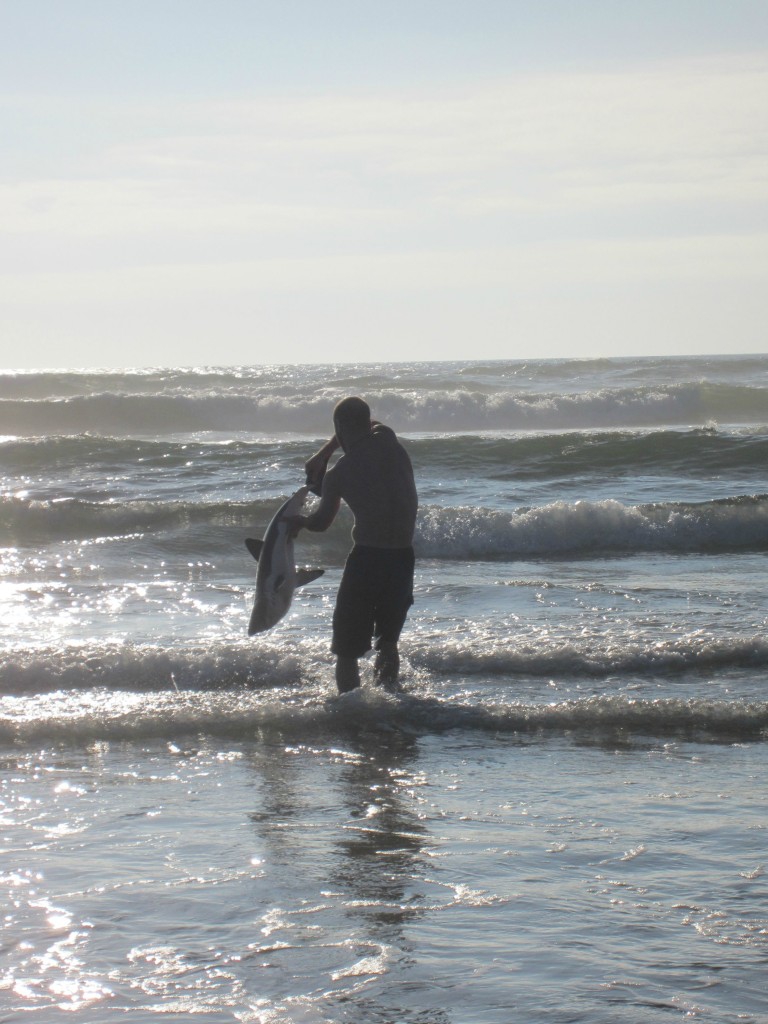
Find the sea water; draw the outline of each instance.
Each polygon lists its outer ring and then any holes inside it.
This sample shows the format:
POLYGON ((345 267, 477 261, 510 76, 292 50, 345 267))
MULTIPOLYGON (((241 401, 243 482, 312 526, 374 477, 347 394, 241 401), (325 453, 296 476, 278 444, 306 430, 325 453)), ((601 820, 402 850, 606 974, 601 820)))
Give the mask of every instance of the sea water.
POLYGON ((742 357, 0 373, 0 760, 0 887, 3 899, 0 1020, 100 1022, 168 1020, 265 1024, 460 1024, 768 1021, 768 652, 765 561, 768 550, 768 357, 742 357), (352 523, 345 509, 327 534, 299 536, 297 560, 327 572, 297 593, 289 616, 264 636, 245 636, 256 570, 242 540, 261 535, 280 502, 304 481, 303 463, 330 434, 332 405, 347 394, 361 394, 408 447, 420 489, 415 602, 402 639, 403 693, 373 688, 367 660, 360 692, 336 697, 329 626, 352 523))

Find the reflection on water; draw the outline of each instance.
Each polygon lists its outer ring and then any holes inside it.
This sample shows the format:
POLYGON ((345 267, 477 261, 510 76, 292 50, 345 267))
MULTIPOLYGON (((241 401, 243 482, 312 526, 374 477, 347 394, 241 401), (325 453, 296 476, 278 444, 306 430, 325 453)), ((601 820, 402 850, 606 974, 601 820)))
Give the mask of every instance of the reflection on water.
MULTIPOLYGON (((313 962, 315 972, 324 957, 330 984, 312 996, 331 1006, 334 1021, 416 1021, 409 1005, 392 1005, 411 985, 414 991, 430 984, 419 973, 407 927, 433 906, 425 873, 424 849, 432 840, 419 812, 418 789, 424 783, 415 767, 418 751, 412 735, 349 727, 340 746, 338 733, 332 747, 291 746, 265 756, 255 750, 249 759, 263 789, 260 809, 249 817, 265 847, 267 861, 292 868, 290 875, 278 878, 271 892, 276 904, 261 918, 262 951, 273 965, 284 965, 296 982, 302 975, 301 961, 313 962), (308 880, 314 875, 318 903, 307 902, 308 880), (318 788, 312 770, 325 776, 325 788, 318 788), (369 989, 374 979, 379 981, 377 999, 369 989), (333 767, 333 786, 328 789, 329 765, 333 767), (304 898, 297 901, 296 878, 304 898), (383 975, 389 978, 392 985, 381 985, 383 975)), ((418 1012, 420 1024, 448 1024, 449 1011, 432 1007, 418 1012)), ((294 1005, 299 992, 278 995, 283 1010, 294 1005)))
POLYGON ((419 784, 410 767, 416 756, 416 744, 410 737, 393 736, 387 740, 373 739, 361 745, 358 758, 343 766, 341 773, 344 801, 351 819, 343 828, 334 845, 339 856, 334 859, 333 881, 346 893, 350 911, 375 926, 386 924, 391 931, 418 912, 425 893, 419 886, 422 864, 420 857, 428 832, 414 811, 411 800, 403 800, 403 793, 419 784))

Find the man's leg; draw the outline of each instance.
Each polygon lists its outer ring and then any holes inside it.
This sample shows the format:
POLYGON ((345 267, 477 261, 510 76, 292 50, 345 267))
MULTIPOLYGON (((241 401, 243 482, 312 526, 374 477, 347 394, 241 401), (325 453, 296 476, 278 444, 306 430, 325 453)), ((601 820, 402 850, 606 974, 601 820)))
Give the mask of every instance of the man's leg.
POLYGON ((374 662, 374 682, 390 690, 398 689, 400 661, 398 641, 409 610, 413 603, 414 554, 412 549, 398 549, 393 551, 386 551, 386 565, 382 566, 380 591, 376 599, 374 629, 376 656, 374 662))
POLYGON ((400 662, 397 641, 379 641, 374 663, 374 682, 388 689, 397 688, 400 662))
POLYGON ((339 693, 349 692, 360 686, 360 679, 358 663, 358 659, 354 657, 337 656, 336 667, 336 682, 339 693))
POLYGON ((369 650, 373 624, 373 610, 371 606, 369 579, 366 563, 366 551, 354 546, 347 559, 337 595, 333 618, 333 639, 331 650, 336 656, 336 683, 340 693, 350 692, 360 686, 358 659, 369 650))

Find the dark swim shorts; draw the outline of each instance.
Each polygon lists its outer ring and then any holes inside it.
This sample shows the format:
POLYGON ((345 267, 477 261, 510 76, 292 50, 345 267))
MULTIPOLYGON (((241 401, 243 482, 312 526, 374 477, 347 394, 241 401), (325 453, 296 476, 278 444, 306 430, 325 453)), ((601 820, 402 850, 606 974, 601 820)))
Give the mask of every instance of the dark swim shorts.
POLYGON ((374 637, 377 650, 381 642, 396 642, 399 638, 409 609, 413 601, 414 552, 412 548, 388 549, 356 545, 348 556, 338 593, 334 612, 332 652, 341 657, 360 657, 371 649, 374 637))

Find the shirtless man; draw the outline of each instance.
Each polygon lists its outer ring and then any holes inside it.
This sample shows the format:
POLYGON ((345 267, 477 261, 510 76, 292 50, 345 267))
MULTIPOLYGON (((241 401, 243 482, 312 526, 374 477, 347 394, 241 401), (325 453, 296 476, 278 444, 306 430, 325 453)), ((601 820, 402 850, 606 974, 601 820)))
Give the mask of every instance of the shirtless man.
POLYGON ((374 677, 379 684, 393 688, 397 683, 399 668, 398 640, 413 598, 414 551, 412 546, 417 508, 417 496, 410 458, 391 429, 371 419, 369 407, 361 398, 349 397, 338 403, 333 412, 335 435, 306 463, 307 483, 322 498, 314 513, 294 517, 295 533, 304 528, 314 532, 326 531, 336 516, 343 499, 354 513, 353 546, 345 566, 334 610, 332 651, 336 656, 336 680, 339 692, 349 692, 360 685, 358 659, 369 651, 375 640, 374 677), (344 454, 331 469, 326 469, 331 456, 340 446, 344 454))

